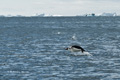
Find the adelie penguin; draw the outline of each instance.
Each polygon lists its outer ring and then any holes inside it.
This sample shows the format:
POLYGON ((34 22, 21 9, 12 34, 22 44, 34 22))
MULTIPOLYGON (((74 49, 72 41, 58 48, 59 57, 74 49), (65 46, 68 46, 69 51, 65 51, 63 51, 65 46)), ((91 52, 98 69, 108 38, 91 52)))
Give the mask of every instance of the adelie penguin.
POLYGON ((85 51, 82 47, 75 45, 72 46, 65 49, 73 52, 77 52, 81 51, 83 53, 85 51))
POLYGON ((71 46, 65 49, 66 50, 68 50, 72 52, 82 52, 84 56, 85 55, 92 55, 90 53, 85 51, 85 49, 84 49, 80 46, 76 45, 72 45, 74 46, 71 46))

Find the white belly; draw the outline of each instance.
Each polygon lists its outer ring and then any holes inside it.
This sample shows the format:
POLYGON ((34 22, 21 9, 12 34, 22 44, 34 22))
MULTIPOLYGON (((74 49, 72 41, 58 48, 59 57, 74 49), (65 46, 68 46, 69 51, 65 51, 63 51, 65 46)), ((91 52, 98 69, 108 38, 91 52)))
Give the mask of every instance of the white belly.
POLYGON ((80 52, 81 50, 82 49, 72 48, 71 51, 74 52, 80 52))

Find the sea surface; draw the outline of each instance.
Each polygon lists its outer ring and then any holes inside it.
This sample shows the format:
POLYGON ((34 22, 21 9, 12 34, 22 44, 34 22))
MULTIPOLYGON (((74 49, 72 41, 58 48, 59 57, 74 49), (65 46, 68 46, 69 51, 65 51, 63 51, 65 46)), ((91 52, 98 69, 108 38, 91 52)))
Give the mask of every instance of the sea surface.
POLYGON ((0 17, 0 80, 120 80, 120 17, 0 17), (64 49, 72 45, 79 45, 92 55, 93 56, 81 55, 75 55, 80 53, 68 51, 64 49))

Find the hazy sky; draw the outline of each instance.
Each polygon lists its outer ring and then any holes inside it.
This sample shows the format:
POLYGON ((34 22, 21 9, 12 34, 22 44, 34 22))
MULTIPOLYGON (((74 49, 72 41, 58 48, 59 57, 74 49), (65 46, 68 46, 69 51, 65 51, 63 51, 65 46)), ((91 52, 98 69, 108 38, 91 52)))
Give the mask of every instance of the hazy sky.
POLYGON ((120 0, 0 0, 0 15, 9 15, 7 14, 15 15, 19 15, 17 14, 29 16, 31 15, 35 15, 37 13, 41 14, 42 13, 54 15, 66 15, 64 16, 69 15, 67 16, 78 15, 88 13, 95 13, 97 14, 105 12, 117 12, 115 13, 120 14, 120 0))

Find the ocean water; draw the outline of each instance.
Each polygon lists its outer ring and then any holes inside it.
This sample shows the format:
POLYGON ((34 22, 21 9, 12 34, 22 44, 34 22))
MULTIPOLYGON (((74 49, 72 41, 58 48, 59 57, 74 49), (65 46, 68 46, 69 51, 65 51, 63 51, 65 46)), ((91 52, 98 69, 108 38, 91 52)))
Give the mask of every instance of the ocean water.
POLYGON ((11 17, 5 18, 7 17, 1 17, 0 20, 0 80, 120 80, 120 17, 25 17, 19 18, 11 17), (64 49, 72 45, 79 45, 89 52, 93 56, 74 55, 77 54, 79 53, 67 51, 64 49), (73 36, 76 39, 72 39, 73 36))

